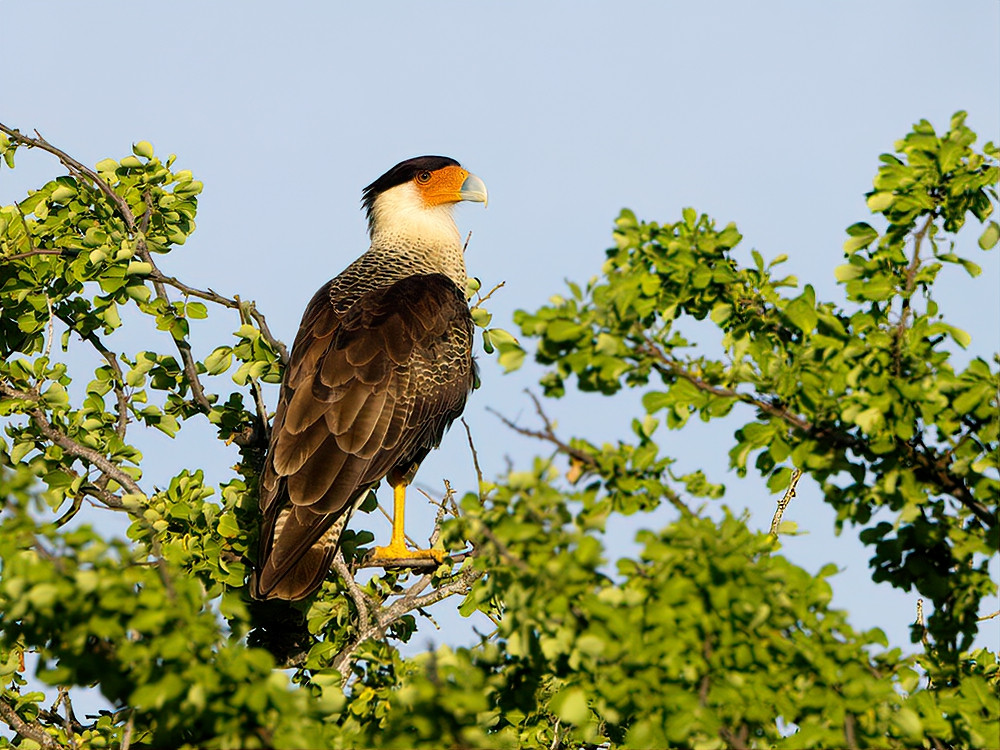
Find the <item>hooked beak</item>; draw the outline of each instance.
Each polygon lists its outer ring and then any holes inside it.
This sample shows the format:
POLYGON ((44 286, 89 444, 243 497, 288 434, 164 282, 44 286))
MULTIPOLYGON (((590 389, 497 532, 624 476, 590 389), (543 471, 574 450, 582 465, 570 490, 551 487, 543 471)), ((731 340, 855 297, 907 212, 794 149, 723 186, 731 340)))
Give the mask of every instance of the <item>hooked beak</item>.
POLYGON ((482 202, 486 207, 488 200, 487 188, 484 183, 480 178, 473 174, 469 174, 464 181, 460 189, 460 193, 461 200, 477 202, 482 202))

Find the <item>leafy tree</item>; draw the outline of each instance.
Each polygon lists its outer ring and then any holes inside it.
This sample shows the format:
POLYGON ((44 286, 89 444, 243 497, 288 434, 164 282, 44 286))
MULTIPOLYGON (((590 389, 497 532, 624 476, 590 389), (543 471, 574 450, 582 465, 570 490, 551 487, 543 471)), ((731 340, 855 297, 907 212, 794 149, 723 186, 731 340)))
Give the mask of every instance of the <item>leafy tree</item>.
MULTIPOLYGON (((200 183, 141 141, 127 157, 86 167, 46 141, 0 125, 0 154, 11 169, 18 150, 40 149, 56 156, 69 172, 0 211, 0 411, 6 426, 0 445, 0 628, 0 717, 13 733, 3 746, 397 746, 986 747, 1000 738, 1000 675, 995 652, 971 648, 982 598, 996 590, 986 570, 998 547, 998 364, 975 356, 956 368, 953 351, 970 346, 970 336, 948 324, 933 297, 935 280, 948 264, 979 274, 955 244, 970 215, 986 226, 978 242, 985 251, 996 245, 998 150, 992 143, 978 149, 961 112, 942 135, 923 120, 882 159, 868 203, 876 218, 850 226, 838 278, 845 300, 823 301, 754 250, 744 264, 738 231, 687 208, 677 223, 645 223, 623 210, 599 277, 515 318, 524 342, 533 341, 545 398, 558 398, 571 388, 610 396, 625 387, 643 392, 631 439, 601 445, 557 434, 539 399, 537 426, 507 425, 546 443, 548 455, 462 494, 447 490, 434 532, 452 556, 435 572, 358 575, 371 534, 355 531, 318 596, 297 605, 252 603, 244 585, 255 549, 257 472, 268 432, 261 382, 277 382, 287 355, 252 302, 192 287, 160 270, 159 260, 193 233, 200 183), (926 597, 934 611, 913 626, 914 653, 889 648, 882 631, 857 632, 830 603, 832 565, 813 576, 780 555, 781 513, 801 475, 818 482, 842 525, 855 526, 872 550, 872 577, 926 597), (660 423, 679 430, 693 417, 740 419, 728 455, 739 473, 758 472, 781 498, 771 534, 758 533, 716 501, 724 491, 699 472, 678 477, 654 437, 660 423), (241 455, 233 478, 213 488, 199 471, 180 470, 165 489, 153 490, 144 480, 134 431, 153 427, 173 436, 193 420, 207 419, 241 455), (497 627, 474 648, 443 648, 404 660, 395 645, 414 634, 420 609, 451 596, 466 615, 480 609, 497 627), (638 533, 638 557, 609 560, 602 531, 613 517, 651 511, 667 502, 678 514, 664 530, 638 533), (209 352, 195 352, 189 328, 210 313, 230 316, 235 335, 209 352), (162 333, 145 352, 121 352, 113 332, 147 315, 162 333), (112 539, 76 516, 85 503, 129 519, 127 539, 112 539), (98 688, 116 710, 82 720, 71 711, 71 688, 98 688), (690 354, 689 321, 709 321, 718 332, 716 357, 690 354), (37 679, 58 689, 57 706, 29 687, 23 653, 37 654, 37 679), (60 360, 81 361, 83 351, 96 360, 92 379, 60 360)), ((528 356, 523 344, 491 323, 478 294, 475 317, 503 366, 515 370, 528 356)))

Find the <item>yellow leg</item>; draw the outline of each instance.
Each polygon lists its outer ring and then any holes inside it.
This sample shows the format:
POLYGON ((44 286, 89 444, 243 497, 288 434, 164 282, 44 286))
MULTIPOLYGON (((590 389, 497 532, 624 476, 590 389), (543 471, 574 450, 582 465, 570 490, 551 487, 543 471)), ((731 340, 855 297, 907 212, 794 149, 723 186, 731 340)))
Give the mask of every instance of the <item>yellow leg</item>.
POLYGON ((404 535, 405 517, 405 484, 401 483, 394 487, 394 508, 391 540, 388 546, 374 548, 370 556, 370 561, 383 561, 387 562, 412 560, 442 562, 444 557, 443 551, 434 549, 421 549, 411 550, 406 547, 404 535))

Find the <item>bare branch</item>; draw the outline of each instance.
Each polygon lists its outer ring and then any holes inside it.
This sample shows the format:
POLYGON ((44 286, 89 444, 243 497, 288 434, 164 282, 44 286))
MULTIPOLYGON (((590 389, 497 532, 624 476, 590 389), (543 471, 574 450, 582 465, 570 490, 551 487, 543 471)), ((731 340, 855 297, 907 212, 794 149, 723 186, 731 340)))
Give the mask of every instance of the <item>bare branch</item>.
POLYGON ((266 322, 264 315, 257 310, 254 302, 247 303, 247 310, 249 314, 257 324, 262 335, 269 344, 279 353, 283 365, 287 365, 289 361, 289 355, 287 349, 284 344, 273 336, 266 322))
POLYGON ((58 691, 58 698, 53 708, 53 712, 61 701, 65 710, 65 717, 63 723, 65 732, 68 739, 69 746, 75 750, 78 746, 74 731, 74 725, 80 725, 75 719, 68 688, 64 687, 60 687, 58 691))
POLYGON ((918 597, 916 605, 916 614, 915 625, 920 629, 922 642, 925 646, 929 644, 929 638, 926 631, 923 607, 923 599, 918 597))
POLYGON ((856 719, 853 713, 849 712, 845 712, 844 725, 845 739, 849 750, 858 750, 858 747, 856 735, 856 719))
MULTIPOLYGON (((555 433, 553 425, 545 413, 537 396, 528 390, 524 390, 533 401, 536 413, 542 421, 544 426, 542 430, 532 430, 518 425, 490 407, 486 409, 499 418, 506 426, 519 434, 548 442, 555 446, 558 452, 570 457, 571 463, 575 461, 575 465, 571 466, 571 481, 576 482, 582 474, 584 466, 590 469, 599 469, 599 464, 596 458, 587 452, 574 448, 560 439, 555 433)), ((678 510, 685 515, 692 517, 696 516, 695 512, 686 504, 678 493, 669 488, 665 487, 663 497, 678 510)))
POLYGON ((54 319, 52 302, 50 297, 47 293, 45 296, 48 315, 47 326, 46 324, 47 332, 46 341, 43 354, 47 359, 50 355, 54 336, 54 319))
MULTIPOLYGON (((721 727, 718 731, 721 738, 734 750, 748 750, 745 739, 741 739, 740 735, 734 733, 729 729, 725 727, 721 727)), ((743 725, 743 729, 745 729, 747 725, 743 725)), ((739 733, 743 734, 744 732, 739 733)))
MULTIPOLYGON (((190 345, 186 338, 178 338, 170 334, 181 358, 182 366, 192 394, 192 398, 202 412, 207 414, 212 411, 212 406, 205 394, 191 350, 190 345)), ((148 189, 144 194, 144 201, 147 207, 142 217, 139 229, 140 233, 136 245, 136 250, 139 257, 156 271, 157 267, 153 258, 147 247, 144 237, 147 231, 152 209, 152 199, 148 189)), ((158 277, 150 274, 151 279, 158 299, 163 300, 167 307, 173 309, 173 304, 170 300, 163 282, 158 277)))
POLYGON ((592 468, 596 468, 599 464, 593 456, 586 452, 572 447, 558 438, 553 429, 553 425, 545 414, 537 397, 529 391, 525 390, 534 403, 536 412, 542 420, 544 427, 542 431, 521 427, 491 407, 486 410, 498 417, 503 424, 519 434, 548 442, 552 444, 562 453, 571 457, 592 468))
POLYGON ((129 750, 134 729, 134 712, 129 714, 129 718, 125 726, 122 739, 121 750, 129 750))
POLYGON ((377 606, 360 587, 355 580, 352 572, 348 567, 340 554, 334 556, 332 567, 347 587, 348 594, 354 603, 361 623, 363 627, 371 623, 374 619, 372 611, 374 606, 377 606))
POLYGON ((482 493, 483 479, 483 475, 479 461, 477 451, 475 447, 470 428, 464 417, 462 417, 461 422, 466 432, 468 443, 472 456, 473 462, 477 477, 478 483, 478 490, 481 504, 484 499, 482 493))

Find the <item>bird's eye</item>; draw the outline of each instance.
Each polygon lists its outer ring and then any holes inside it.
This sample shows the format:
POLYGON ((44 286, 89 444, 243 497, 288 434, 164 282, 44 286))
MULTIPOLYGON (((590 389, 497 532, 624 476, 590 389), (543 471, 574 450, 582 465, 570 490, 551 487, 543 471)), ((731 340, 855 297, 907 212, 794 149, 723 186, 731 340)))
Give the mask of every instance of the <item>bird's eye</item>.
POLYGON ((418 173, 416 177, 417 182, 421 184, 425 184, 429 182, 431 178, 431 173, 428 171, 423 171, 418 173))

